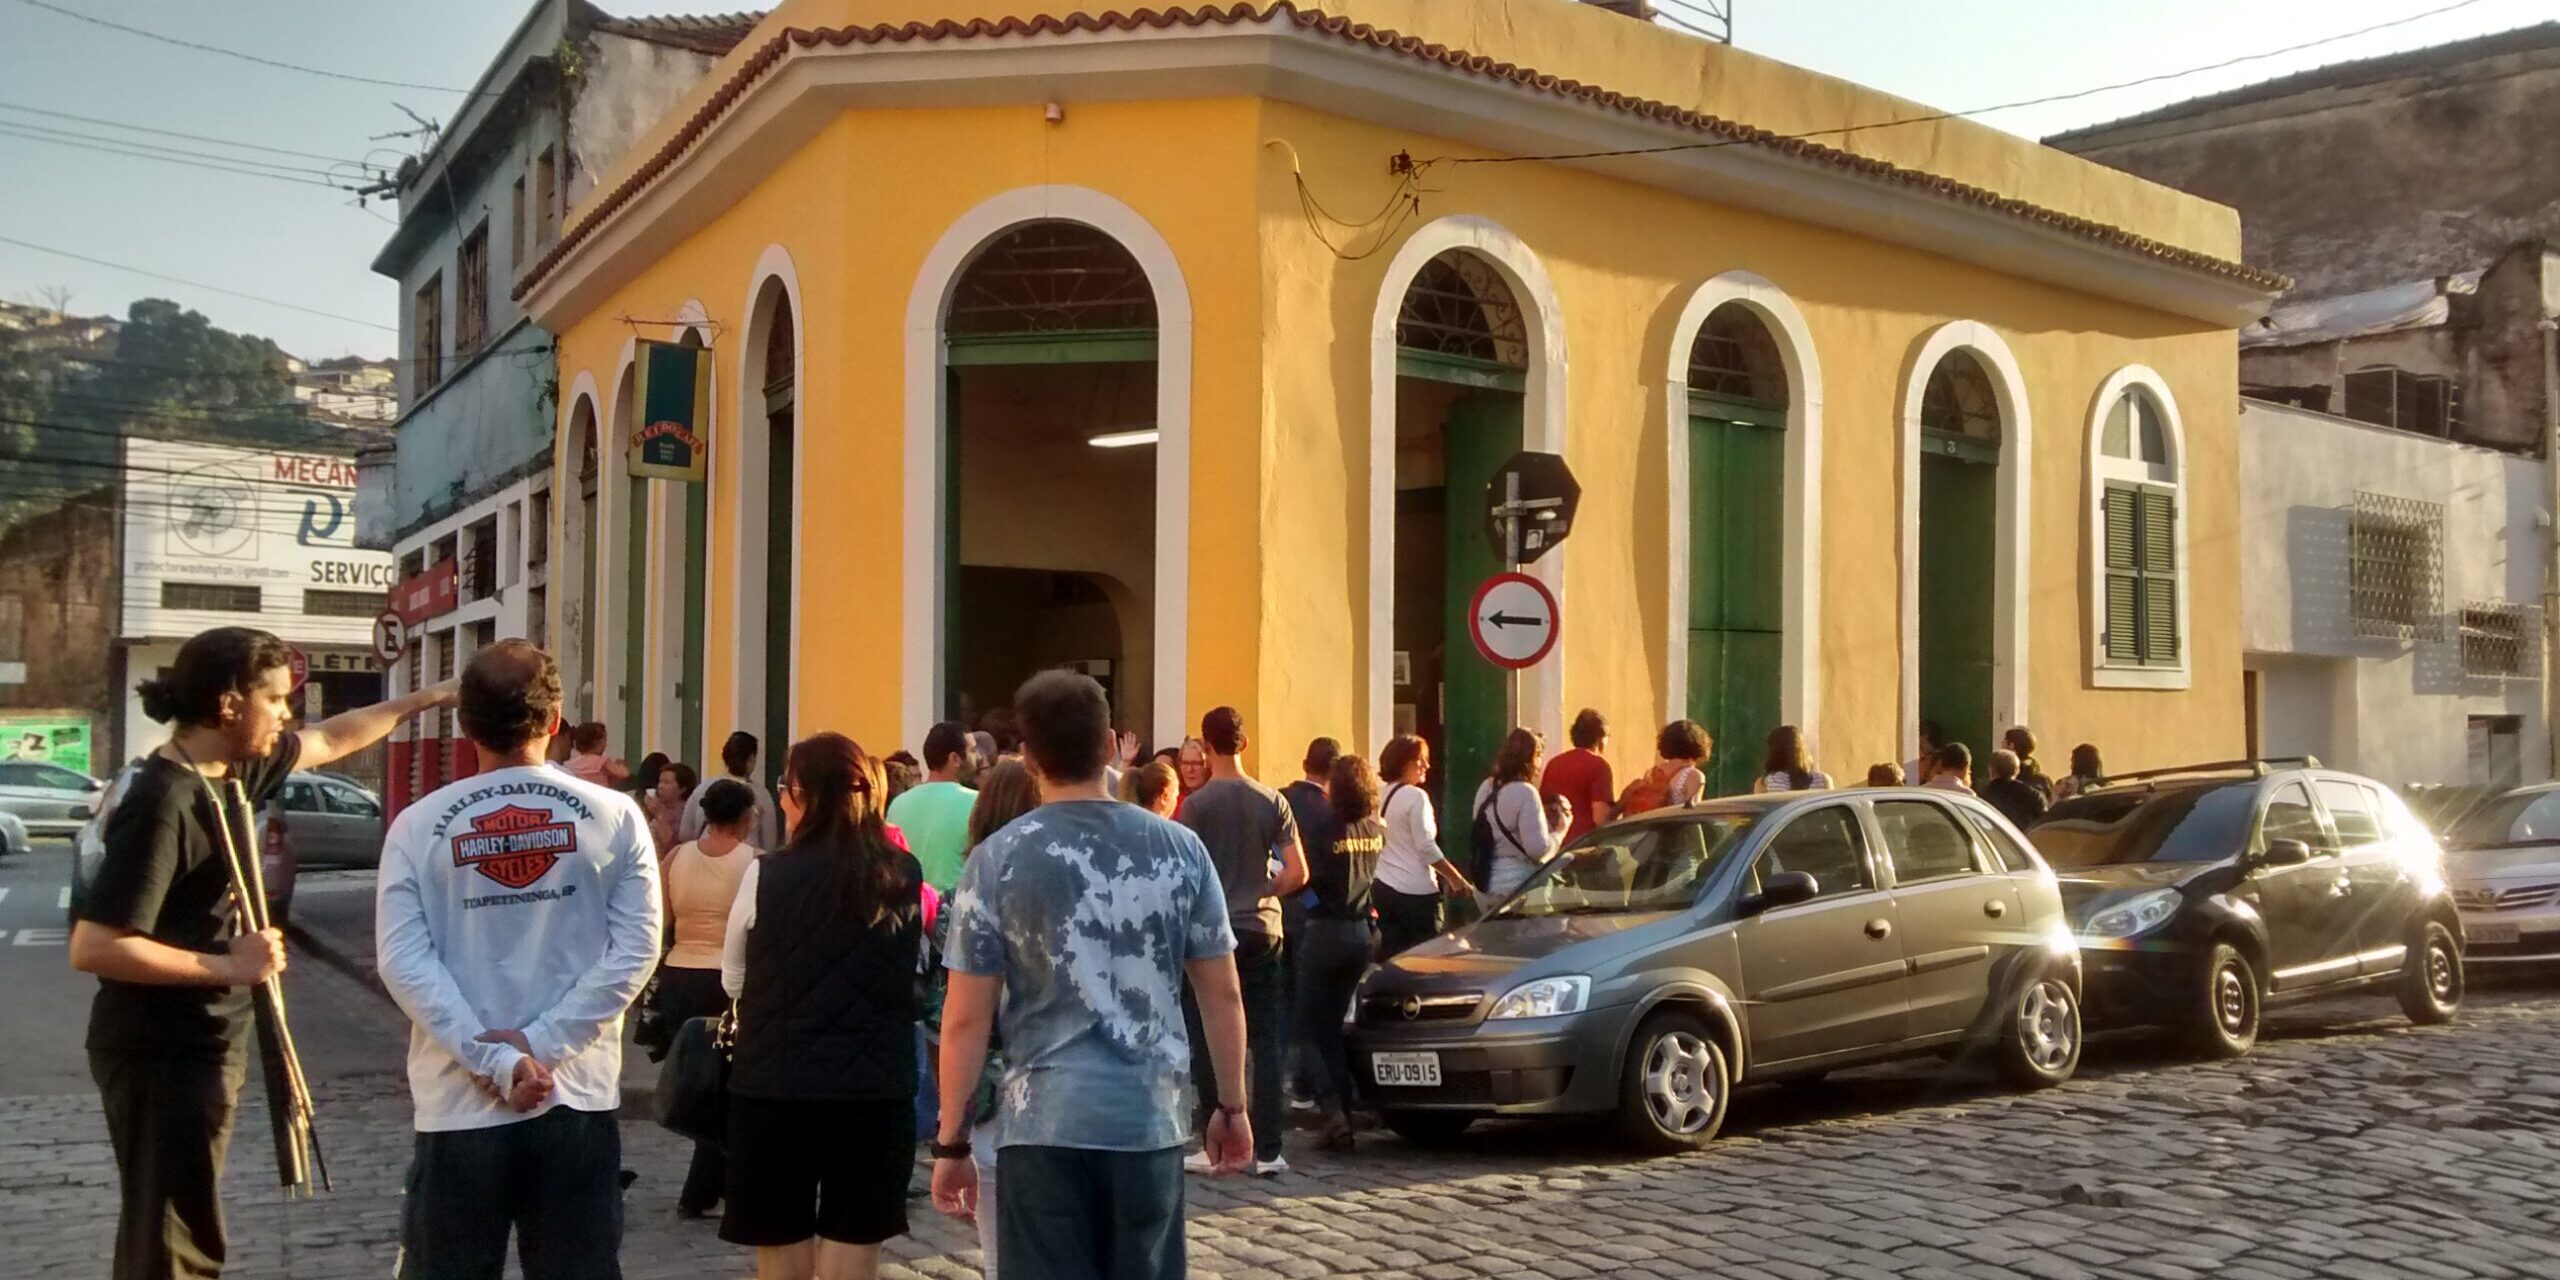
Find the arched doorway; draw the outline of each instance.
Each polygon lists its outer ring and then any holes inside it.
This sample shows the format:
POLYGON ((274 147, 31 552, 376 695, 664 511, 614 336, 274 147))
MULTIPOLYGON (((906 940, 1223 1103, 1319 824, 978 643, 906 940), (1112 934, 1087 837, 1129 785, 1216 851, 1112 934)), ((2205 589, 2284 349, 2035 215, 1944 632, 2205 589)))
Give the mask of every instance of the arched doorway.
MULTIPOLYGON (((1493 474, 1522 446, 1530 344, 1527 321, 1508 281, 1486 257, 1454 248, 1426 261, 1401 298, 1395 324, 1395 411, 1391 730, 1424 737, 1435 761, 1431 783, 1444 805, 1463 802, 1486 771, 1501 737, 1518 719, 1508 675, 1479 655, 1469 637, 1467 609, 1477 586, 1506 567, 1485 533, 1484 502, 1493 474)), ((1461 851, 1469 824, 1454 818, 1443 824, 1443 845, 1461 851)))
POLYGON ((1711 732, 1717 745, 1709 769, 1710 795, 1748 793, 1761 761, 1756 744, 1785 716, 1787 589, 1783 572, 1789 535, 1788 424, 1791 390, 1778 342, 1758 312, 1730 301, 1710 312, 1692 344, 1687 366, 1688 495, 1687 710, 1711 732))
POLYGON ((736 722, 756 733, 763 744, 762 769, 769 783, 778 778, 792 734, 800 488, 797 481, 798 433, 797 325, 794 302, 781 278, 767 276, 750 303, 741 393, 740 474, 741 497, 736 538, 736 722))
POLYGON ((1999 533, 2000 473, 2006 422, 1992 375, 1975 351, 1961 347, 1944 353, 1929 371, 1920 406, 1917 603, 1918 713, 1921 723, 1940 726, 1950 741, 1966 743, 1980 762, 1995 745, 1998 584, 2004 573, 1999 533))
POLYGON ((598 718, 601 695, 597 679, 598 643, 602 633, 597 608, 602 544, 603 444, 592 398, 580 394, 573 405, 569 435, 575 458, 573 499, 563 509, 567 523, 563 544, 577 549, 577 576, 572 590, 566 592, 559 631, 569 658, 566 668, 570 719, 576 723, 598 718))
POLYGON ((979 725, 1010 702, 1018 683, 1040 670, 1071 666, 1095 677, 1110 694, 1117 727, 1144 733, 1155 725, 1159 419, 1158 310, 1154 285, 1127 246, 1084 222, 1046 219, 1016 225, 983 244, 954 281, 943 314, 942 531, 935 715, 979 725))

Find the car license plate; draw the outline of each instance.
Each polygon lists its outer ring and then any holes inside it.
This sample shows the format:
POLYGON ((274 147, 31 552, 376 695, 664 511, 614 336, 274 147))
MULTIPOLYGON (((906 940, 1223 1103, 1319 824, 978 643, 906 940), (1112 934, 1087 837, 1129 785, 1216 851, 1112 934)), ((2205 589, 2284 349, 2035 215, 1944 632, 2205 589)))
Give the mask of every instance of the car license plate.
POLYGON ((1408 1053, 1377 1053, 1372 1055, 1373 1072, 1376 1083, 1381 1086, 1407 1086, 1436 1087, 1442 1083, 1439 1055, 1435 1052, 1412 1052, 1408 1053))
POLYGON ((2520 928, 2517 923, 2509 922, 2466 924, 2465 931, 2469 942, 2487 944, 2514 944, 2520 940, 2520 928))

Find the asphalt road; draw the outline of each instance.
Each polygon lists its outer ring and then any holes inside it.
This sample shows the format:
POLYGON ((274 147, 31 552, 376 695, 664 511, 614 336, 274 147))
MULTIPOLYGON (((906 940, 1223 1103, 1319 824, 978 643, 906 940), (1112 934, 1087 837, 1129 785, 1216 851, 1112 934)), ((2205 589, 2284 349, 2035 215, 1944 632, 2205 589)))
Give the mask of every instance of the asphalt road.
MULTIPOLYGON (((39 841, 30 855, 0 859, 0 1024, 9 1034, 0 1045, 0 1097, 87 1094, 93 1089, 82 1044, 96 980, 69 969, 67 916, 71 855, 67 841, 39 841)), ((395 1088, 406 1044, 406 1021, 377 993, 298 944, 292 950, 285 982, 289 1014, 308 1075, 316 1082, 381 1078, 385 1088, 395 1088)), ((298 886, 295 912, 335 920, 360 912, 362 930, 370 930, 371 873, 314 872, 298 886)))

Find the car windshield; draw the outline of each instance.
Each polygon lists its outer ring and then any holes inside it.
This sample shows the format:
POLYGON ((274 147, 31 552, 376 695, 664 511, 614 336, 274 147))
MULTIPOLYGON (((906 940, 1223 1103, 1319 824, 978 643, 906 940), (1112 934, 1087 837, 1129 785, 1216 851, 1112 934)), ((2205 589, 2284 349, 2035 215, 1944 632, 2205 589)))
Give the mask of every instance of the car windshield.
POLYGON ((2473 849, 2536 844, 2560 844, 2560 791, 2518 791, 2496 796, 2460 816, 2446 827, 2443 844, 2448 849, 2473 849))
POLYGON ((1496 916, 1525 917, 1681 910, 1691 905, 1716 866, 1764 816, 1756 811, 1704 812, 1683 821, 1607 827, 1592 832, 1557 855, 1515 895, 1495 910, 1496 916))
POLYGON ((2105 791, 2056 804, 2027 834, 2044 858, 2057 870, 2145 862, 2212 862, 2232 857, 2245 850, 2256 787, 2244 784, 2155 792, 2144 790, 2105 791))

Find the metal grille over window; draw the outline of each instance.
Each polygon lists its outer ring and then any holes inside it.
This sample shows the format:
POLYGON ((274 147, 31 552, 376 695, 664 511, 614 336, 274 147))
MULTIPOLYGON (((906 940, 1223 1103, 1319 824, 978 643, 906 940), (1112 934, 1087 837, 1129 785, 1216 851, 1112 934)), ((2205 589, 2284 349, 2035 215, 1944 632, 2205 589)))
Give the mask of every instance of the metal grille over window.
POLYGON ((192 610, 217 612, 258 613, 262 606, 262 589, 254 585, 162 582, 161 607, 167 610, 192 610))
POLYGON ((1399 348, 1442 355, 1458 356, 1515 369, 1526 368, 1528 361, 1525 321, 1509 286, 1485 259, 1470 253, 1454 250, 1438 255, 1424 265, 1405 294, 1397 322, 1396 341, 1399 348))
POLYGON ((987 246, 958 283, 950 308, 948 330, 954 336, 1153 331, 1157 322, 1152 288, 1142 270, 1123 245, 1099 231, 1074 223, 1044 222, 1021 227, 987 246))
POLYGON ((1989 377, 1978 360, 1968 352, 1951 352, 1932 370, 1924 390, 1921 412, 1922 427, 1929 432, 1996 443, 2001 439, 2001 410, 1989 377))
POLYGON ((2359 490, 2355 495, 2350 527, 2351 611, 2355 634, 2361 637, 2440 640, 2442 636, 2442 569, 2443 507, 2438 504, 2359 490))
POLYGON ((1689 364, 1688 389, 1692 395, 1706 394, 1753 402, 1783 410, 1788 397, 1785 367, 1775 339, 1754 313, 1741 305, 1725 305, 1711 313, 1693 345, 1689 364))
POLYGON ((382 593, 321 590, 314 589, 303 592, 303 611, 306 615, 318 617, 371 618, 381 613, 385 607, 382 593))
POLYGON ((2464 604, 2459 615, 2459 640, 2462 671, 2465 675, 2533 679, 2539 675, 2540 658, 2535 640, 2540 629, 2537 611, 2528 605, 2502 601, 2475 601, 2464 604))

